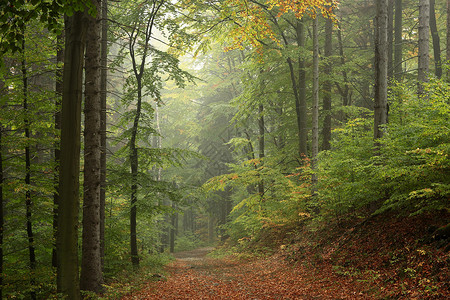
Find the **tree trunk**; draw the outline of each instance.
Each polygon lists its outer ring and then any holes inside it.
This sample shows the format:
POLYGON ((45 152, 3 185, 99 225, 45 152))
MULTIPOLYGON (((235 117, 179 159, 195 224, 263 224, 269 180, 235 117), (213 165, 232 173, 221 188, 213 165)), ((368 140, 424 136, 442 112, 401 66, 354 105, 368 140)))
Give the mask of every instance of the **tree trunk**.
MULTIPOLYGON (((101 45, 100 40, 100 16, 97 12, 97 17, 89 16, 87 22, 88 30, 86 38, 85 71, 85 95, 84 120, 85 124, 84 129, 84 184, 83 215, 82 248, 81 266, 80 287, 83 290, 99 293, 102 289, 103 280, 101 264, 100 245, 100 159, 101 155, 100 126, 101 102, 100 83, 101 66, 100 61, 100 49, 101 45)), ((93 4, 100 13, 100 4, 99 0, 92 0, 93 4)))
POLYGON ((312 166, 313 172, 312 176, 313 194, 317 183, 317 174, 316 176, 315 171, 317 164, 317 158, 319 147, 319 83, 319 60, 318 25, 318 18, 316 17, 313 21, 313 92, 312 115, 312 166))
MULTIPOLYGON (((264 108, 263 104, 260 104, 258 109, 259 115, 258 123, 259 133, 258 137, 259 145, 259 155, 260 165, 262 168, 263 164, 263 160, 265 156, 265 134, 264 113, 264 108)), ((264 197, 264 182, 263 178, 259 177, 258 188, 258 193, 260 197, 261 201, 264 197)))
POLYGON ((432 39, 434 56, 435 68, 435 74, 437 78, 441 78, 442 74, 442 67, 440 43, 440 39, 439 34, 437 28, 436 20, 435 5, 435 0, 429 0, 430 2, 430 14, 429 23, 432 39))
POLYGON ((331 59, 332 55, 332 33, 333 23, 331 19, 327 18, 325 21, 325 42, 324 53, 326 61, 325 69, 324 71, 326 79, 323 84, 323 111, 324 117, 322 135, 323 140, 322 143, 322 150, 328 150, 332 147, 330 146, 331 136, 331 108, 332 82, 331 78, 332 74, 332 63, 331 59))
POLYGON ((394 31, 394 23, 393 25, 394 19, 394 0, 388 0, 388 12, 387 35, 388 57, 388 76, 389 80, 393 78, 394 78, 394 74, 393 55, 393 45, 394 35, 393 37, 394 31))
MULTIPOLYGON (((447 0, 447 17, 446 36, 446 41, 447 39, 446 48, 446 60, 449 61, 450 61, 450 0, 447 0)), ((450 69, 448 69, 447 73, 448 79, 446 80, 450 81, 450 69)))
MULTIPOLYGON (((299 76, 298 91, 299 95, 297 113, 297 118, 299 133, 299 146, 300 158, 303 156, 307 157, 307 138, 308 134, 307 123, 307 115, 306 92, 306 76, 305 61, 303 58, 299 58, 299 76)), ((305 47, 305 39, 304 20, 297 20, 297 42, 299 47, 305 47)))
POLYGON ((387 56, 388 53, 387 48, 387 9, 388 5, 387 0, 377 0, 377 12, 375 52, 375 87, 374 110, 374 139, 379 139, 384 135, 381 126, 387 123, 387 56))
POLYGON ((108 36, 107 38, 108 30, 108 0, 102 0, 102 29, 101 52, 101 77, 100 81, 101 97, 100 126, 101 153, 100 168, 101 168, 100 173, 100 251, 102 270, 104 266, 105 248, 105 217, 106 195, 106 145, 107 117, 106 113, 107 107, 106 108, 107 88, 107 57, 108 51, 107 46, 108 36))
POLYGON ((30 142, 30 123, 28 117, 29 112, 28 109, 28 77, 25 56, 25 38, 22 42, 22 60, 21 64, 23 88, 23 108, 25 117, 24 120, 24 133, 26 141, 25 145, 25 184, 27 188, 25 192, 26 220, 26 229, 28 241, 29 260, 30 276, 30 299, 36 299, 36 294, 34 290, 35 283, 34 274, 36 267, 36 260, 34 242, 34 237, 32 225, 32 208, 31 191, 29 188, 31 185, 31 158, 29 140, 30 142))
MULTIPOLYGON (((4 227, 4 204, 3 185, 4 181, 3 170, 3 146, 2 142, 3 134, 3 124, 0 123, 0 299, 3 299, 3 279, 4 275, 3 272, 4 258, 3 249, 4 227)), ((4 86, 5 86, 4 82, 0 80, 0 97, 4 92, 4 86)))
POLYGON ((57 287, 59 292, 71 299, 81 299, 78 274, 78 231, 79 197, 80 150, 81 118, 82 81, 85 43, 86 21, 84 12, 77 12, 65 19, 66 27, 65 31, 66 37, 65 56, 63 78, 62 118, 61 131, 61 155, 59 189, 60 201, 58 209, 57 254, 58 263, 57 278, 57 287))
MULTIPOLYGON (((54 181, 55 191, 53 194, 53 230, 54 244, 52 252, 52 267, 57 268, 57 254, 56 247, 58 214, 59 196, 58 188, 59 182, 60 148, 60 143, 58 138, 54 146, 55 147, 54 152, 55 167, 54 172, 54 181)), ((56 96, 56 101, 55 105, 56 107, 54 115, 55 130, 60 132, 61 128, 61 99, 63 92, 63 84, 62 80, 63 72, 62 67, 58 67, 56 71, 56 84, 55 88, 56 96)), ((64 48, 63 43, 64 39, 63 34, 57 37, 57 54, 56 56, 57 64, 62 64, 64 61, 64 48)))
POLYGON ((137 88, 138 94, 137 98, 136 113, 131 133, 132 135, 130 141, 130 157, 131 179, 130 222, 130 243, 131 259, 133 266, 138 267, 139 265, 139 261, 137 241, 137 202, 138 180, 138 164, 137 137, 137 133, 140 116, 141 112, 142 94, 142 90, 141 77, 137 77, 137 83, 138 87, 137 88))
POLYGON ((395 0, 395 35, 394 58, 394 77, 396 81, 401 82, 403 73, 402 68, 402 47, 403 41, 402 34, 403 30, 402 23, 402 0, 395 0))
POLYGON ((418 95, 424 95, 425 94, 423 83, 428 81, 429 63, 429 19, 430 13, 429 0, 419 0, 419 25, 418 32, 419 30, 418 53, 418 95))

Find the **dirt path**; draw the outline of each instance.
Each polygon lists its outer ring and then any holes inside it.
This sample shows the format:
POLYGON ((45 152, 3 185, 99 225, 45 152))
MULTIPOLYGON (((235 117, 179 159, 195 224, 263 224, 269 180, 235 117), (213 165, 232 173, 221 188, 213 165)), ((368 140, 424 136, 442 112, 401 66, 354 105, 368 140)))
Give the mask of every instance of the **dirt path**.
POLYGON ((238 261, 230 259, 212 259, 204 256, 213 248, 203 248, 192 251, 182 252, 175 255, 176 261, 167 267, 168 275, 167 280, 149 283, 143 290, 134 293, 122 299, 205 299, 286 299, 372 299, 357 290, 364 288, 358 282, 344 282, 342 277, 333 276, 331 270, 324 267, 317 271, 313 269, 285 262, 282 258, 276 257, 254 261, 238 261))

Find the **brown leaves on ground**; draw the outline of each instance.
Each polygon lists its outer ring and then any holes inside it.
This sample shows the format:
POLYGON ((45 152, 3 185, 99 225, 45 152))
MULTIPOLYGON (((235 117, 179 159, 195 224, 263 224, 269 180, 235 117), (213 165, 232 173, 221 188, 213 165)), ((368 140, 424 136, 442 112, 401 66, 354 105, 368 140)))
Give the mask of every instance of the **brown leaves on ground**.
POLYGON ((168 280, 155 283, 149 283, 147 287, 140 291, 133 293, 122 299, 370 299, 364 292, 364 286, 360 283, 356 283, 349 280, 344 280, 332 274, 331 268, 314 269, 298 264, 290 263, 278 256, 251 261, 241 261, 230 259, 223 259, 201 258, 192 251, 192 257, 180 257, 168 267, 168 280))

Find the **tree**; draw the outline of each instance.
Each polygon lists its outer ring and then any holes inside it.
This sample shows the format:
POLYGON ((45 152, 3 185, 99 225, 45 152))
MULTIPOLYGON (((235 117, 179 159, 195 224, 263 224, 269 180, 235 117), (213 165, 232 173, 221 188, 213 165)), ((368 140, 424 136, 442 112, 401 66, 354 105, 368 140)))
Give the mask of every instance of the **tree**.
POLYGON ((332 35, 333 23, 331 19, 327 18, 325 21, 325 44, 324 49, 325 65, 324 69, 325 77, 323 85, 323 111, 324 117, 322 133, 322 150, 330 150, 331 130, 332 126, 331 122, 332 120, 331 111, 332 105, 331 101, 332 97, 332 78, 331 80, 332 72, 332 35))
POLYGON ((100 85, 101 69, 100 44, 101 34, 101 26, 100 19, 101 5, 100 0, 92 0, 93 4, 96 10, 96 16, 88 16, 86 25, 89 29, 86 36, 85 73, 84 136, 84 188, 83 211, 82 253, 81 262, 80 289, 97 293, 102 291, 103 278, 101 261, 100 220, 101 156, 101 90, 100 85))
POLYGON ((63 79, 63 84, 61 136, 61 151, 59 188, 60 202, 58 207, 57 256, 58 261, 57 280, 58 291, 72 299, 80 299, 78 264, 78 226, 79 204, 80 139, 81 131, 81 101, 82 81, 87 17, 84 11, 77 11, 71 16, 65 18, 65 36, 66 40, 63 79))
MULTIPOLYGON (((316 167, 317 163, 317 156, 319 152, 319 52, 318 29, 318 17, 315 17, 313 21, 313 93, 312 116, 312 165, 313 171, 316 167)), ((313 189, 314 189, 318 179, 315 173, 313 173, 312 178, 313 189)))
POLYGON ((419 0, 419 24, 418 33, 419 37, 418 44, 418 94, 423 96, 424 92, 424 88, 423 83, 428 81, 429 63, 429 33, 430 5, 430 0, 419 0))
POLYGON ((31 271, 30 284, 32 287, 30 294, 31 299, 36 299, 36 294, 34 290, 35 280, 33 274, 36 268, 36 260, 32 222, 32 203, 30 186, 31 188, 31 157, 29 141, 31 137, 30 134, 30 126, 28 104, 28 78, 26 61, 25 56, 25 37, 22 41, 21 57, 22 55, 21 65, 23 89, 23 108, 25 117, 24 120, 24 131, 25 139, 27 140, 25 148, 25 183, 28 188, 25 193, 26 217, 26 228, 28 241, 29 261, 29 267, 31 271))
POLYGON ((437 27, 436 19, 435 4, 435 0, 430 0, 429 5, 430 12, 429 25, 431 33, 432 39, 434 56, 435 68, 435 74, 438 79, 442 76, 442 68, 440 43, 440 39, 437 27))
POLYGON ((403 35, 402 16, 402 0, 395 0, 395 28, 394 51, 394 77, 399 83, 402 78, 402 50, 403 38, 402 33, 403 35))
POLYGON ((387 56, 387 9, 388 5, 387 0, 377 0, 376 31, 375 56, 375 87, 374 110, 374 139, 380 139, 383 135, 383 130, 381 126, 387 123, 387 56))
POLYGON ((100 168, 100 222, 100 252, 102 264, 102 268, 104 267, 105 245, 105 217, 106 195, 106 158, 107 144, 106 146, 107 138, 107 94, 107 71, 108 49, 107 41, 108 43, 108 0, 102 0, 101 44, 101 73, 100 86, 101 100, 100 123, 101 155, 100 168))

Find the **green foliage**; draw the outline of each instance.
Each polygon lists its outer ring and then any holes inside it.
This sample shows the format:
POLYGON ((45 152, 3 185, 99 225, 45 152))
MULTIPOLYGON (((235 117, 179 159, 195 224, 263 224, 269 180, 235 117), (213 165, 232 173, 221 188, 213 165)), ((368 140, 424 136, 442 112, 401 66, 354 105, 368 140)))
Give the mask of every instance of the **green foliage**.
MULTIPOLYGON (((380 142, 379 155, 375 155, 375 150, 371 139, 372 131, 370 118, 360 118, 351 120, 343 127, 334 131, 333 150, 321 152, 319 159, 319 198, 325 214, 330 216, 345 214, 366 207, 374 206, 379 208, 378 213, 388 209, 403 209, 410 213, 420 213, 427 210, 447 208, 447 200, 450 193, 450 180, 448 176, 450 165, 449 156, 450 146, 449 123, 450 107, 448 103, 450 92, 448 83, 438 80, 432 80, 428 85, 428 97, 418 98, 410 87, 398 85, 392 96, 389 123, 385 128, 385 133, 380 142)), ((369 208, 369 213, 374 211, 369 208)))

